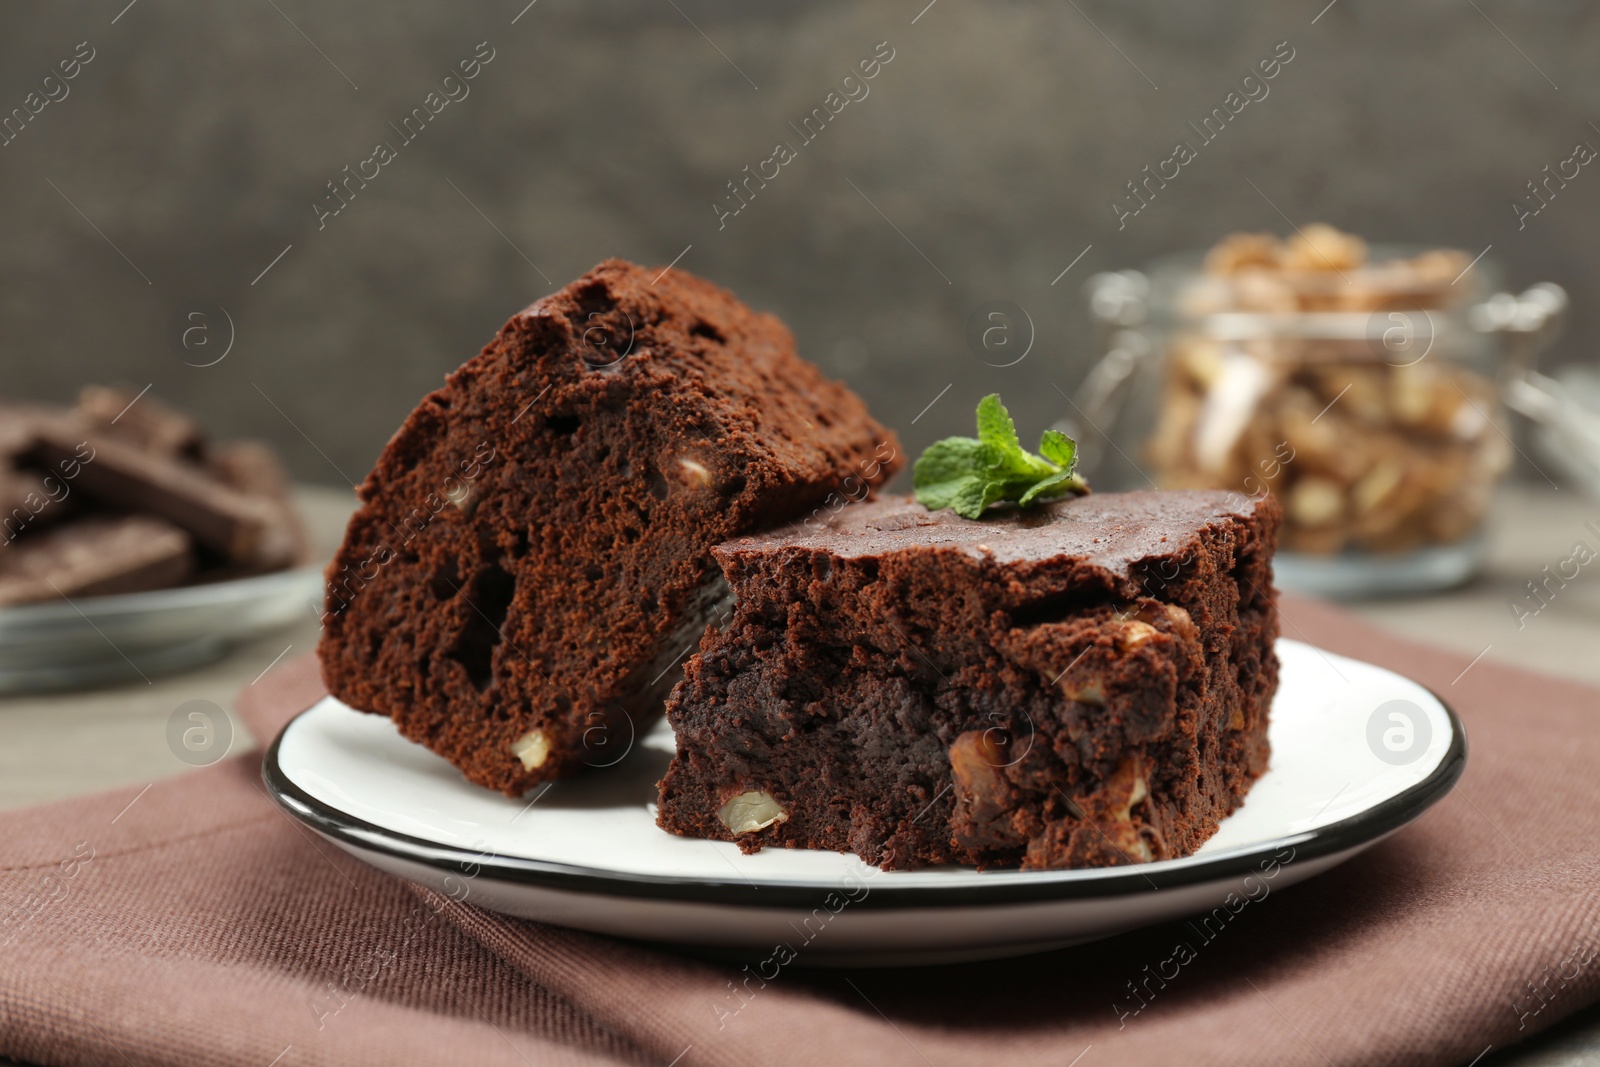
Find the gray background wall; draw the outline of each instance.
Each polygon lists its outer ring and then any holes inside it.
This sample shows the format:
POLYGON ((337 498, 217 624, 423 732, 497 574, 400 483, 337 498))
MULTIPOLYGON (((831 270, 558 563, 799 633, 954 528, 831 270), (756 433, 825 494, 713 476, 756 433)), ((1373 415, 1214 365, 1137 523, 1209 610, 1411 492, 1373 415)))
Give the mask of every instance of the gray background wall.
POLYGON ((388 2, 106 0, 90 4, 6 4, 0 20, 0 112, 9 112, 84 40, 96 57, 0 154, 0 395, 67 399, 86 381, 124 381, 196 410, 216 432, 271 437, 303 479, 358 479, 407 410, 517 309, 607 256, 680 263, 788 320, 804 354, 858 389, 914 450, 937 436, 968 431, 976 398, 1000 390, 1030 436, 1056 416, 1093 356, 1080 285, 1093 271, 1131 266, 1239 228, 1279 230, 1320 218, 1384 241, 1448 243, 1505 260, 1513 284, 1553 278, 1572 290, 1578 309, 1555 361, 1591 357, 1600 173, 1584 172, 1519 233, 1510 201, 1581 139, 1600 146, 1600 12, 1575 2, 1317 0, 1272 4, 942 1, 737 3, 727 0, 388 2), (1151 205, 1119 232, 1112 199, 1284 40, 1296 58, 1151 205), (793 163, 721 231, 711 205, 744 165, 755 163, 883 40, 896 57, 793 163), (451 104, 320 232, 311 206, 346 164, 353 166, 483 41, 495 51, 463 101, 451 104), (995 370, 968 350, 963 327, 975 307, 997 297, 1023 305, 1039 329, 1027 360, 995 370), (172 340, 185 313, 213 304, 234 320, 234 347, 213 367, 186 366, 172 340), (954 387, 914 426, 911 421, 949 383, 954 387), (1050 282, 1089 245, 1093 247, 1058 285, 1050 282))

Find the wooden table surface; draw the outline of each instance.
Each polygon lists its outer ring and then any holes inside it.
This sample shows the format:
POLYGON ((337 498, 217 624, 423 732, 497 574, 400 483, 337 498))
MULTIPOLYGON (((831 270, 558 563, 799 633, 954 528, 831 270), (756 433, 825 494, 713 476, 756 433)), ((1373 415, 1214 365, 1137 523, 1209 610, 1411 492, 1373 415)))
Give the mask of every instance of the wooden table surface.
MULTIPOLYGON (((1503 489, 1490 532, 1490 559, 1485 574, 1468 586, 1441 595, 1365 602, 1350 608, 1381 627, 1474 656, 1600 684, 1600 502, 1572 493, 1519 485, 1503 489), (1560 578, 1563 563, 1585 555, 1574 550, 1582 541, 1596 556, 1569 580, 1560 578), (1528 583, 1540 585, 1541 599, 1532 598, 1528 583)), ((167 719, 182 702, 203 698, 229 709, 236 694, 273 666, 314 648, 318 626, 308 610, 304 620, 283 631, 238 647, 218 662, 191 672, 129 685, 79 692, 0 698, 0 808, 19 807, 180 774, 189 769, 167 746, 167 719)), ((1581 1013, 1533 1042, 1484 1057, 1477 1067, 1512 1064, 1528 1067, 1600 1067, 1600 1007, 1581 1013)), ((354 501, 350 493, 308 487, 299 494, 321 554, 332 554, 354 501)), ((235 724, 235 752, 249 743, 241 725, 235 724)))

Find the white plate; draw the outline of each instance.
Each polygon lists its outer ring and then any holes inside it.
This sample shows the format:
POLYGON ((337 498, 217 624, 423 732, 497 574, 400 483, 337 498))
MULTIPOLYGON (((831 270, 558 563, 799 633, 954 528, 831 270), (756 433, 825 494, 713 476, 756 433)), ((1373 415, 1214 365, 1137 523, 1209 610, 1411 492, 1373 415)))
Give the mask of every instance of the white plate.
POLYGON ((220 657, 231 645, 283 626, 314 611, 323 598, 321 569, 303 568, 240 579, 129 594, 85 597, 0 609, 0 694, 80 687, 141 679, 190 668, 220 657))
POLYGON ((1283 672, 1271 719, 1272 764, 1242 806, 1194 856, 1117 868, 1030 872, 942 868, 884 873, 849 854, 777 848, 743 856, 733 844, 675 837, 654 825, 655 787, 674 748, 663 723, 612 769, 561 782, 516 801, 468 784, 447 761, 402 738, 390 721, 325 699, 289 723, 265 757, 263 779, 278 804, 339 847, 384 870, 492 910, 597 932, 768 959, 782 944, 801 965, 883 965, 998 957, 1047 950, 1214 908, 1219 923, 1250 902, 1328 869, 1409 822, 1448 792, 1463 771, 1465 736, 1455 715, 1427 689, 1387 670, 1286 640, 1278 643, 1283 672))

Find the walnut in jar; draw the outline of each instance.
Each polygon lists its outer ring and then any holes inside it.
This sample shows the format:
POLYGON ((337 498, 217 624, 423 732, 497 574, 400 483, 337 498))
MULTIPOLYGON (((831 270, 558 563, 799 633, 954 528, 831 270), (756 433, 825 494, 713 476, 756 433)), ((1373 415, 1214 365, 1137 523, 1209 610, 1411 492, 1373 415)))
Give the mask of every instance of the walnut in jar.
POLYGON ((1165 487, 1217 487, 1253 496, 1270 491, 1283 500, 1286 516, 1280 539, 1287 550, 1317 554, 1355 551, 1394 553, 1458 541, 1477 531, 1489 504, 1489 489, 1508 465, 1510 448, 1494 424, 1501 410, 1493 381, 1460 362, 1450 348, 1461 336, 1435 335, 1430 317, 1416 357, 1374 344, 1369 331, 1397 311, 1449 308, 1465 299, 1472 286, 1453 287, 1472 260, 1454 249, 1429 250, 1407 258, 1372 254, 1363 240, 1324 224, 1310 224, 1281 241, 1267 234, 1236 234, 1219 243, 1205 259, 1204 309, 1178 296, 1191 324, 1171 336, 1157 426, 1143 452, 1154 478, 1165 487), (1208 317, 1221 311, 1245 315, 1215 323, 1208 317), (1303 324, 1284 318, 1313 313, 1303 324))

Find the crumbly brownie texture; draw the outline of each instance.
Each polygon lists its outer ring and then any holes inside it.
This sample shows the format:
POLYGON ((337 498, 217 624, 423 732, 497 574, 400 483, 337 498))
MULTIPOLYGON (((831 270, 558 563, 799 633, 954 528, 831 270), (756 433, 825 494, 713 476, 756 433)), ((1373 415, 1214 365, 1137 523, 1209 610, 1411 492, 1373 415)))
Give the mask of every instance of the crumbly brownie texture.
POLYGON ((898 469, 898 444, 852 393, 797 357, 790 334, 774 316, 754 313, 725 291, 677 270, 652 271, 614 259, 515 316, 489 345, 423 401, 390 442, 360 490, 362 503, 328 572, 328 597, 320 655, 330 691, 353 707, 393 717, 404 735, 447 757, 476 783, 517 796, 539 782, 614 762, 637 732, 649 726, 724 590, 709 549, 724 539, 825 509, 831 496, 860 498, 898 469))
POLYGON ((1109 865, 1180 857, 1195 851, 1238 804, 1268 762, 1267 718, 1277 679, 1277 617, 1269 567, 1281 510, 1270 498, 1254 503, 1220 492, 1175 491, 1089 495, 971 521, 895 498, 848 508, 831 521, 733 541, 715 549, 737 602, 730 624, 706 637, 667 704, 678 752, 660 786, 659 825, 677 834, 735 841, 747 852, 769 845, 849 851, 887 869, 946 863, 1038 869, 1109 865))

